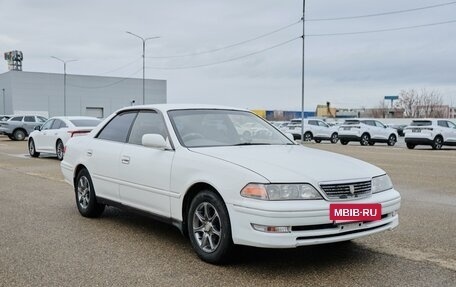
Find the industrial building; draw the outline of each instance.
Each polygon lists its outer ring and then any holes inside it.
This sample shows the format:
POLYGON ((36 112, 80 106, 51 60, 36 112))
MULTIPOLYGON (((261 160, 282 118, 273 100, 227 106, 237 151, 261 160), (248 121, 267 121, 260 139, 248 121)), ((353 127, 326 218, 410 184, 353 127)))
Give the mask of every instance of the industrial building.
POLYGON ((48 117, 65 115, 70 116, 83 115, 104 118, 119 108, 136 104, 151 104, 166 103, 167 99, 166 92, 166 80, 145 79, 143 84, 143 79, 95 76, 62 74, 33 72, 22 72, 23 55, 21 51, 11 51, 4 54, 8 64, 9 71, 0 75, 0 114, 34 114, 48 117))

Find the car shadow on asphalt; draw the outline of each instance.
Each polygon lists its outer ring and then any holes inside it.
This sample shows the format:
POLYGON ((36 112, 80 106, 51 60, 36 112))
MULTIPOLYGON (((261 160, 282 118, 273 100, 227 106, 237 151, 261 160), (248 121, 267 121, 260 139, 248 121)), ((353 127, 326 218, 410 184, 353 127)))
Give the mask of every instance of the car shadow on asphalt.
MULTIPOLYGON (((280 249, 258 248, 246 246, 235 246, 230 256, 231 258, 225 266, 230 267, 237 268, 241 266, 246 266, 263 269, 286 268, 289 272, 294 269, 298 272, 302 272, 303 268, 329 268, 338 266, 341 264, 360 264, 370 259, 374 261, 375 253, 352 241, 344 242, 286 249, 280 249)), ((178 254, 192 254, 196 259, 196 255, 192 250, 189 240, 182 235, 178 229, 171 225, 145 216, 112 207, 108 207, 103 214, 101 220, 108 221, 116 225, 121 225, 132 232, 144 233, 144 240, 163 240, 164 244, 172 244, 176 250, 169 254, 170 258, 178 254)))

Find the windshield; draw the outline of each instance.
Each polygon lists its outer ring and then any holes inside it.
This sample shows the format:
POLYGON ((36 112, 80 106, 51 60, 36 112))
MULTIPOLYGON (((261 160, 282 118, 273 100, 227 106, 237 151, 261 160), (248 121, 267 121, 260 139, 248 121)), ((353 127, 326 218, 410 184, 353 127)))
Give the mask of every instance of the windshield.
POLYGON ((243 111, 202 109, 200 110, 177 110, 168 112, 172 124, 181 144, 187 147, 231 146, 242 145, 278 145, 293 144, 293 142, 265 121, 250 112, 243 111))
POLYGON ((80 119, 76 120, 70 120, 70 121, 74 126, 79 127, 94 127, 98 125, 101 121, 102 120, 92 119, 80 119))

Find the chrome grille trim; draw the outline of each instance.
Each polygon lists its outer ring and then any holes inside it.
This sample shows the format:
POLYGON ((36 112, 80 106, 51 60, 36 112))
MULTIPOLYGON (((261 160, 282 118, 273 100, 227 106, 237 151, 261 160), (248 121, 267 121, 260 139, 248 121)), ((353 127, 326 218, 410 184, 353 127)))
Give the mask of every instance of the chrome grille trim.
POLYGON ((356 199, 366 197, 371 195, 371 180, 366 181, 356 182, 332 183, 324 183, 320 184, 320 188, 325 192, 327 198, 331 200, 343 200, 356 199), (351 192, 351 186, 353 186, 353 192, 351 192))

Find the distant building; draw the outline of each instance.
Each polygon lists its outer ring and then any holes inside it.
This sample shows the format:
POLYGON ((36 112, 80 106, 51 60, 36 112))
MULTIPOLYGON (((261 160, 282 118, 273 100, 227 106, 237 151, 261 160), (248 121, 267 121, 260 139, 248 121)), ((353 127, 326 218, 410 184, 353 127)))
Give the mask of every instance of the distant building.
POLYGON ((337 109, 329 106, 329 104, 325 105, 317 105, 316 110, 316 117, 329 117, 333 118, 336 117, 337 109))
MULTIPOLYGON (((66 112, 67 116, 82 115, 94 116, 104 118, 119 108, 136 104, 142 104, 142 79, 67 74, 66 83, 66 112)), ((54 116, 62 116, 64 112, 64 74, 16 71, 9 71, 0 75, 0 114, 12 114, 35 113, 49 117, 54 116)), ((145 104, 167 103, 166 80, 159 80, 145 79, 145 104)))

